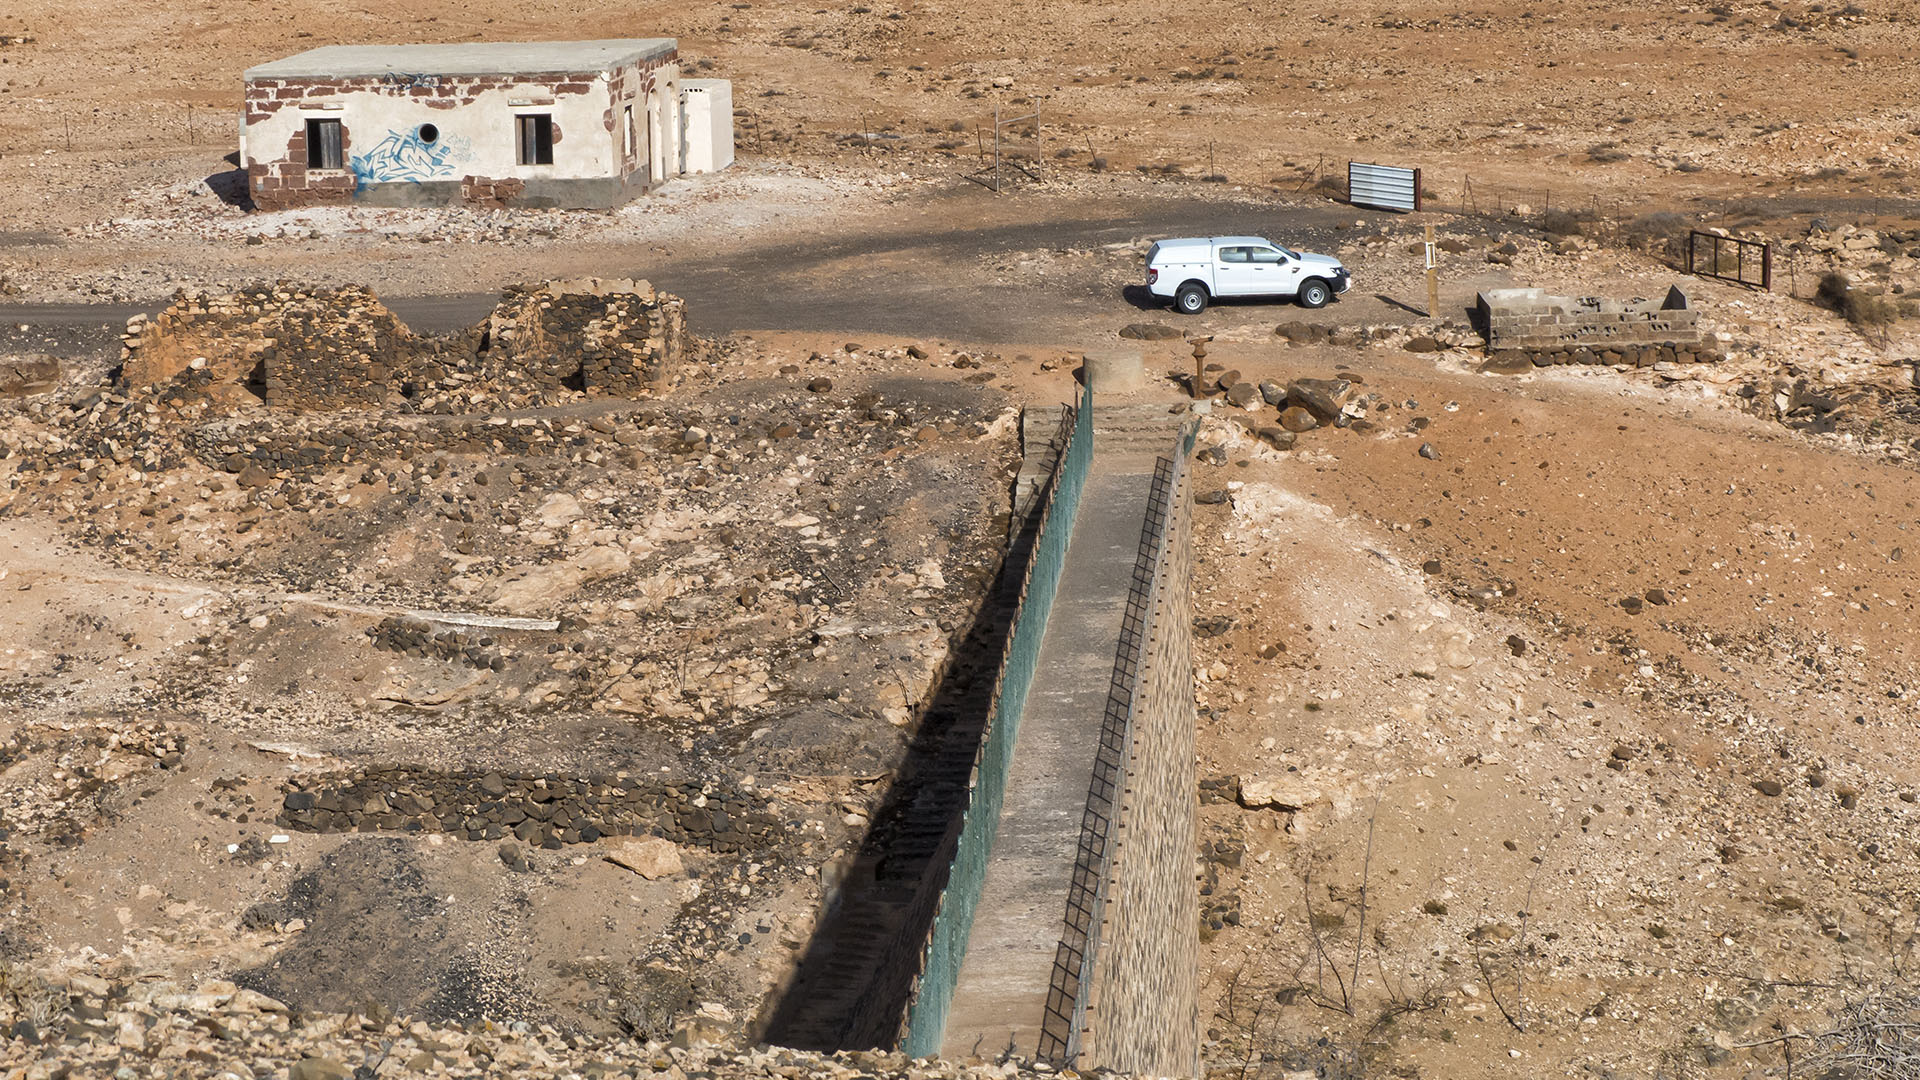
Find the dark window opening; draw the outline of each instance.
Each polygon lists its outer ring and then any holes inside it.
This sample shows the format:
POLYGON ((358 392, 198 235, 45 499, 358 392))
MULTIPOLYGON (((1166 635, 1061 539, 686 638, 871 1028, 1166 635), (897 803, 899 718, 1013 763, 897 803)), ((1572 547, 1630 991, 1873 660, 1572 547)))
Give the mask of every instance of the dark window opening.
POLYGON ((317 119, 311 118, 306 120, 307 167, 317 169, 344 169, 342 149, 342 122, 337 119, 317 119))
POLYGON ((553 163, 553 128, 551 115, 540 114, 536 115, 521 115, 516 118, 518 127, 519 163, 523 165, 549 165, 553 163))
POLYGON ((439 132, 437 126, 431 123, 421 124, 418 130, 418 135, 421 142, 429 144, 436 142, 439 136, 439 132))

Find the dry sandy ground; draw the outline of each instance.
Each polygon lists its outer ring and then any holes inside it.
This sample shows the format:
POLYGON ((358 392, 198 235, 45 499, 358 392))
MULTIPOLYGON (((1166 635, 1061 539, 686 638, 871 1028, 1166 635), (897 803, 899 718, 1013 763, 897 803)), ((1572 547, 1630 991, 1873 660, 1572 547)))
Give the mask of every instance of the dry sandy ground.
POLYGON ((1662 197, 1776 186, 1785 191, 1820 169, 1846 170, 1827 190, 1894 195, 1914 161, 1911 59, 1920 22, 1905 3, 1652 3, 1628 9, 1596 3, 1494 3, 1454 10, 1371 0, 1326 7, 1199 0, 1181 5, 909 2, 564 4, 543 0, 506 9, 417 0, 304 8, 71 0, 0 18, 0 33, 33 39, 0 47, 8 210, 51 222, 125 187, 109 161, 138 172, 189 147, 228 144, 242 68, 304 48, 332 43, 676 36, 689 63, 736 81, 751 149, 815 152, 854 131, 899 136, 880 141, 924 158, 948 141, 972 145, 972 128, 1000 105, 1040 104, 1049 126, 1047 152, 1094 149, 1118 168, 1175 163, 1203 172, 1209 147, 1234 181, 1263 181, 1319 159, 1384 157, 1428 166, 1430 185, 1450 199, 1466 173, 1482 181, 1618 197, 1653 186, 1662 197))
POLYGON ((1621 217, 1674 208, 1699 219, 1771 223, 1832 211, 1906 221, 1920 118, 1910 106, 1916 13, 1891 0, 1859 4, 1498 4, 1452 11, 1365 0, 1329 12, 1299 5, 948 3, 524 5, 508 10, 417 0, 318 9, 69 1, 0 18, 0 204, 0 288, 36 294, 47 271, 85 278, 99 295, 152 298, 200 272, 210 248, 238 275, 301 269, 293 252, 239 248, 241 232, 277 239, 357 234, 309 254, 311 265, 383 262, 410 278, 408 292, 461 291, 473 263, 395 240, 507 240, 479 259, 517 265, 545 237, 587 242, 569 272, 592 267, 594 242, 611 242, 630 264, 688 238, 674 219, 696 220, 704 240, 861 228, 860 212, 925 187, 953 187, 975 164, 975 131, 995 110, 1042 109, 1047 186, 1101 199, 1091 162, 1170 194, 1213 172, 1250 191, 1299 192, 1358 158, 1420 166, 1436 203, 1593 209, 1621 217), (742 159, 759 170, 601 219, 586 238, 547 215, 513 221, 490 215, 373 215, 342 224, 293 213, 248 220, 226 212, 207 182, 229 173, 242 68, 306 47, 345 42, 545 38, 676 35, 690 69, 734 79, 742 159), (686 205, 717 198, 736 210, 688 218, 686 205))
POLYGON ((1726 1074, 1784 1064, 1778 1044, 1727 1054, 1727 1046, 1826 1028, 1837 1000, 1904 983, 1914 925, 1912 832, 1920 773, 1910 749, 1920 677, 1914 659, 1910 556, 1920 526, 1920 483, 1910 468, 1811 447, 1775 427, 1611 371, 1507 378, 1443 370, 1377 350, 1315 356, 1226 349, 1214 356, 1256 378, 1330 374, 1344 363, 1388 403, 1371 434, 1322 430, 1285 455, 1231 437, 1225 466, 1201 466, 1201 488, 1225 489, 1228 502, 1203 508, 1195 614, 1219 633, 1201 643, 1204 775, 1271 783, 1298 812, 1207 805, 1209 903, 1239 915, 1214 938, 1208 961, 1218 1059, 1265 1052, 1290 1069, 1330 1063, 1358 1075, 1689 1074, 1726 1061, 1726 1074))

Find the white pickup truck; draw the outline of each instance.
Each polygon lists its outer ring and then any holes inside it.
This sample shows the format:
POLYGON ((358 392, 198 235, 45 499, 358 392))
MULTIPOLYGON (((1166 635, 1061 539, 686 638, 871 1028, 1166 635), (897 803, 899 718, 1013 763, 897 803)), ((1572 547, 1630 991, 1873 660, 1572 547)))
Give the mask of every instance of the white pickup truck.
POLYGON ((1154 244, 1147 255, 1147 287, 1152 296, 1172 299, 1175 310, 1188 315, 1201 313, 1213 299, 1228 297, 1295 297, 1303 307, 1320 308, 1350 287, 1350 274, 1337 259, 1323 255, 1294 251, 1262 238, 1247 236, 1164 239, 1154 244))

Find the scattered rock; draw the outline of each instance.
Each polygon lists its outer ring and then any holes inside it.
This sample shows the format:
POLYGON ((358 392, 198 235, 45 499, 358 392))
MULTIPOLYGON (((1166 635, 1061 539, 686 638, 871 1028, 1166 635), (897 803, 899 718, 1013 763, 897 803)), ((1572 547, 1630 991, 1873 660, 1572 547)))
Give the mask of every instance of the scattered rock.
POLYGON ((1431 443, 1423 442, 1419 448, 1418 455, 1422 458, 1429 460, 1439 460, 1439 452, 1431 443))
POLYGON ((1441 351, 1443 347, 1439 341, 1432 336, 1424 335, 1417 335, 1410 338, 1403 347, 1406 351, 1416 353, 1433 353, 1441 351))
POLYGON ((1119 336, 1127 339, 1156 341, 1181 339, 1182 335, 1180 331, 1172 327, 1155 323, 1137 323, 1128 325, 1119 331, 1119 336))
POLYGON ((1782 783, 1776 780, 1767 779, 1752 780, 1752 786, 1763 795, 1769 797, 1778 797, 1785 791, 1782 783))

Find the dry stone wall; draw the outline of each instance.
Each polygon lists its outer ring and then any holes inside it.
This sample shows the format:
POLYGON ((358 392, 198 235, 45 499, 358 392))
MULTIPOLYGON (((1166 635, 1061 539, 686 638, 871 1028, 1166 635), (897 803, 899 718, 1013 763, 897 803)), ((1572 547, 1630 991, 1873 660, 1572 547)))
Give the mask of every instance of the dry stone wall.
POLYGON ((286 284, 252 286, 229 294, 181 290, 167 309, 151 319, 136 315, 123 338, 123 379, 134 388, 155 388, 163 398, 174 393, 214 397, 216 388, 246 388, 273 407, 313 410, 435 399, 437 395, 484 383, 524 404, 544 397, 578 390, 634 399, 677 371, 686 345, 684 302, 641 281, 584 279, 511 289, 480 330, 447 338, 415 335, 365 287, 306 289, 286 284))
POLYGON ((615 396, 637 396, 668 375, 667 360, 681 355, 685 330, 684 300, 655 290, 647 281, 585 279, 550 282, 540 287, 510 289, 488 321, 489 357, 497 377, 551 390, 563 387, 600 390, 615 396))
POLYGON ((1200 1036, 1198 997, 1199 923, 1196 875, 1197 828, 1196 719, 1191 651, 1191 487, 1186 469, 1181 469, 1169 508, 1134 711, 1119 818, 1118 842, 1105 890, 1104 915, 1088 1006, 1081 1059, 1121 1073, 1162 1076, 1199 1076, 1200 1036))
POLYGON ((284 794, 277 823, 286 829, 309 832, 430 832, 476 841, 496 841, 511 837, 530 845, 549 848, 596 841, 604 837, 659 835, 680 844, 725 853, 768 849, 778 841, 784 827, 763 796, 697 782, 663 783, 621 776, 590 778, 513 774, 449 774, 401 767, 304 778, 284 794))

